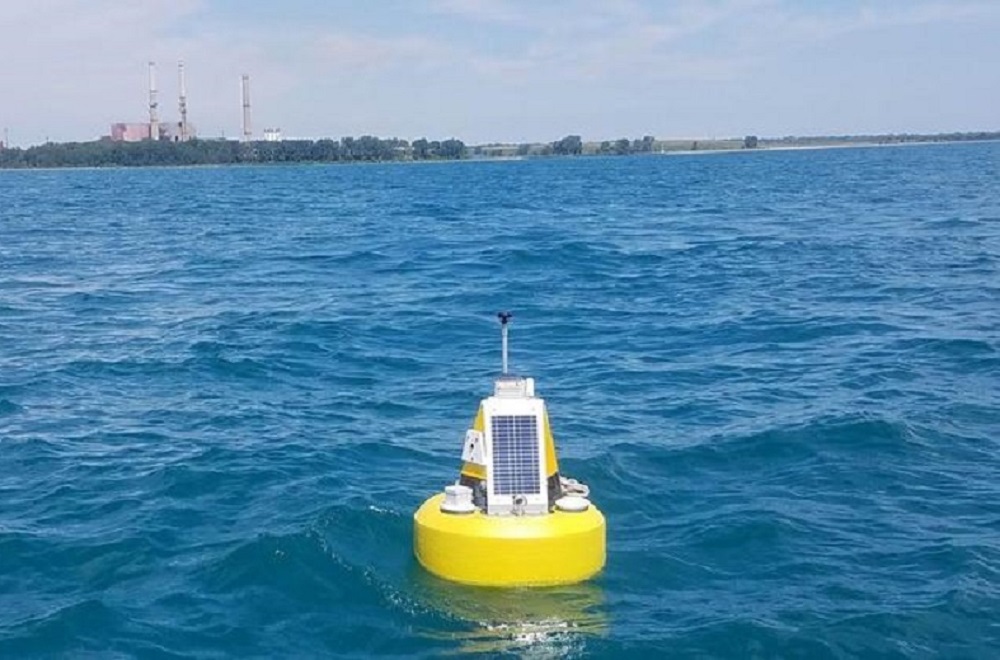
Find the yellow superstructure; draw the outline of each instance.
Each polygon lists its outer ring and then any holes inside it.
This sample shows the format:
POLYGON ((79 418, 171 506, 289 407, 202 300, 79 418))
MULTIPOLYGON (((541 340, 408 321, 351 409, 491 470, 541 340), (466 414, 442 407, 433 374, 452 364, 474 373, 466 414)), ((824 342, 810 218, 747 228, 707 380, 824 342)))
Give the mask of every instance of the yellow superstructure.
MULTIPOLYGON (((559 468, 554 439, 547 411, 545 411, 543 429, 545 444, 545 470, 549 479, 558 478, 559 468)), ((484 480, 487 478, 485 466, 468 462, 462 462, 461 477, 484 480)), ((485 433, 484 422, 484 411, 481 404, 471 428, 481 433, 485 433)))

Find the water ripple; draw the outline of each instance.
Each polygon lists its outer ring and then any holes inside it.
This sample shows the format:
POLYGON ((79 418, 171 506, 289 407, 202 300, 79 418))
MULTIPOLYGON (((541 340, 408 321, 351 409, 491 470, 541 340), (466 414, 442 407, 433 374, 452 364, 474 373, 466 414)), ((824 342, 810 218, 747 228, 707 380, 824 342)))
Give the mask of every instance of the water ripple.
POLYGON ((336 657, 473 655, 571 657, 994 658, 1000 641, 994 614, 1000 610, 1000 467, 997 431, 1000 427, 1000 196, 987 168, 1000 154, 995 144, 720 155, 712 158, 630 158, 371 166, 0 172, 0 480, 0 657, 336 657), (424 497, 455 478, 461 437, 499 364, 494 312, 513 307, 514 368, 535 376, 549 403, 564 471, 589 483, 609 522, 608 568, 594 583, 547 590, 483 590, 446 584, 422 572, 411 557, 411 514, 424 497))

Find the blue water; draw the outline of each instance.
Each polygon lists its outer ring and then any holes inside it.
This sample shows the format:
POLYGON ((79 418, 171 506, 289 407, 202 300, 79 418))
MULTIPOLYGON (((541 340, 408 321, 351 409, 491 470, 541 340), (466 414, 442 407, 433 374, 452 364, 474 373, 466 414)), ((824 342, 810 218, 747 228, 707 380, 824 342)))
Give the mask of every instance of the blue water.
POLYGON ((113 658, 429 656, 474 654, 555 657, 800 658, 1000 658, 1000 143, 895 148, 409 165, 0 172, 0 656, 113 658), (534 378, 549 404, 564 472, 588 482, 608 521, 608 568, 592 583, 559 589, 510 591, 457 587, 426 576, 411 557, 411 514, 423 499, 455 478, 463 435, 499 366, 497 309, 513 309, 512 364, 534 378))

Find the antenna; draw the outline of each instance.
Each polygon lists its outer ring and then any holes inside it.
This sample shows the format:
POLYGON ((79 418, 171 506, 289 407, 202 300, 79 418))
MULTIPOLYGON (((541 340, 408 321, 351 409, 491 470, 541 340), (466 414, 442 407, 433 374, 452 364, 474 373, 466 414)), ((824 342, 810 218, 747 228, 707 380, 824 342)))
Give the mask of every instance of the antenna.
POLYGON ((159 129, 157 93, 156 84, 156 67, 155 62, 149 61, 149 111, 150 139, 155 141, 159 139, 159 129))
POLYGON ((243 141, 246 142, 250 141, 252 137, 251 116, 250 94, 249 79, 249 75, 245 74, 241 78, 242 96, 243 126, 243 141))
POLYGON ((497 315, 501 324, 502 346, 502 375, 508 375, 508 324, 513 315, 511 312, 500 312, 497 315))
POLYGON ((178 64, 179 88, 179 102, 180 124, 180 141, 184 142, 188 140, 187 105, 185 75, 184 62, 180 61, 178 64))

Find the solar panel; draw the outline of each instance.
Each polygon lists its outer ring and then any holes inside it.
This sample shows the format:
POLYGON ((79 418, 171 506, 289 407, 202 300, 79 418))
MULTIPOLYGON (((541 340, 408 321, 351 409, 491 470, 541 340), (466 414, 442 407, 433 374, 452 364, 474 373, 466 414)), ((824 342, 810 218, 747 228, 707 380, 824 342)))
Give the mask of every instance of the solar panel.
POLYGON ((537 417, 533 415, 496 415, 491 418, 491 442, 493 461, 493 491, 495 495, 535 495, 541 493, 541 485, 539 477, 539 446, 537 417))

